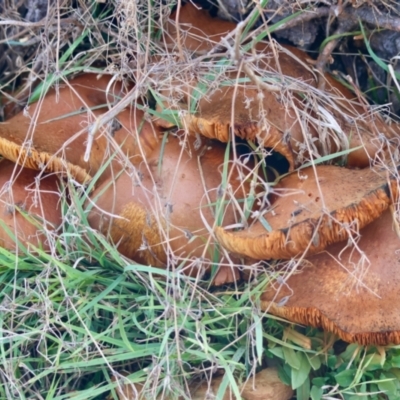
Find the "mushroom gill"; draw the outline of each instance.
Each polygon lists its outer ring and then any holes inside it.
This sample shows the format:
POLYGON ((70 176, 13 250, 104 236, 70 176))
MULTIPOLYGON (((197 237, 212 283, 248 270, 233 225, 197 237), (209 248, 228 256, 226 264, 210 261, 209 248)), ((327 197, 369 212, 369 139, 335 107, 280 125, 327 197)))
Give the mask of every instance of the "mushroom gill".
MULTIPOLYGON (((266 41, 253 44, 253 50, 246 51, 239 46, 238 64, 219 66, 214 72, 206 65, 204 70, 196 65, 196 71, 171 74, 162 79, 163 84, 158 84, 167 109, 176 108, 176 101, 168 100, 182 96, 179 107, 184 111, 181 124, 192 134, 198 134, 225 142, 229 140, 232 133, 245 139, 256 141, 262 146, 272 148, 287 158, 291 169, 308 159, 349 149, 354 149, 346 156, 347 167, 367 167, 375 157, 383 157, 384 153, 393 149, 391 144, 400 132, 398 124, 386 124, 378 113, 370 111, 363 100, 355 96, 343 85, 328 74, 318 77, 313 72, 311 59, 306 53, 291 46, 272 44, 266 41), (325 81, 325 91, 318 90, 319 79, 325 81), (196 112, 192 112, 192 100, 198 98, 196 112)), ((211 17, 208 13, 189 3, 177 9, 166 24, 163 39, 168 48, 175 44, 178 54, 181 48, 189 53, 199 53, 210 52, 218 44, 223 48, 227 43, 220 40, 236 28, 236 24, 211 17)), ((154 122, 164 125, 159 119, 154 122)))
POLYGON ((362 345, 379 345, 400 344, 400 289, 399 260, 400 240, 393 225, 399 223, 393 221, 392 213, 388 209, 383 215, 361 231, 360 241, 355 241, 356 246, 344 242, 331 245, 323 252, 308 258, 306 263, 280 285, 276 283, 267 288, 261 297, 261 307, 270 313, 301 324, 322 328, 337 335, 346 342, 356 342, 362 345))
POLYGON ((104 171, 100 181, 107 178, 113 169, 118 171, 126 156, 132 162, 140 162, 146 154, 151 153, 158 142, 158 130, 149 122, 144 119, 144 112, 131 107, 120 112, 110 125, 99 127, 97 132, 91 133, 90 131, 99 116, 105 112, 109 106, 114 104, 125 92, 120 83, 110 84, 110 79, 105 76, 99 77, 95 74, 83 74, 57 89, 51 89, 42 100, 29 106, 27 110, 16 115, 0 125, 0 155, 29 168, 50 171, 68 171, 78 182, 86 182, 103 167, 104 171), (85 152, 92 133, 93 139, 88 160, 85 162, 85 152))
POLYGON ((389 177, 386 170, 375 170, 371 169, 355 170, 334 166, 317 166, 303 169, 284 178, 274 187, 275 197, 270 211, 264 214, 271 231, 267 230, 260 220, 245 230, 232 232, 220 227, 216 227, 216 236, 221 245, 230 251, 256 259, 287 259, 320 252, 328 245, 346 239, 380 216, 398 196, 398 183, 396 177, 389 177))
MULTIPOLYGON (((184 265, 189 273, 194 273, 201 267, 208 269, 218 255, 218 261, 223 263, 223 258, 219 253, 212 235, 212 228, 218 220, 231 224, 243 216, 238 206, 250 191, 250 183, 244 177, 247 172, 235 163, 229 161, 227 187, 223 190, 222 171, 226 149, 226 145, 210 140, 197 150, 193 138, 186 139, 169 137, 165 147, 161 146, 141 165, 137 169, 127 170, 105 182, 96 189, 91 196, 92 207, 88 219, 91 226, 101 231, 114 243, 122 254, 140 263, 160 267, 175 267, 184 265)), ((223 278, 224 271, 218 276, 224 281, 232 279, 232 272, 223 278)), ((248 172, 252 168, 247 164, 248 172)))
POLYGON ((0 162, 0 246, 9 250, 15 251, 21 244, 26 247, 33 246, 48 250, 49 246, 45 232, 58 229, 62 222, 58 184, 59 180, 56 174, 40 176, 39 172, 19 166, 10 161, 3 159, 0 162))

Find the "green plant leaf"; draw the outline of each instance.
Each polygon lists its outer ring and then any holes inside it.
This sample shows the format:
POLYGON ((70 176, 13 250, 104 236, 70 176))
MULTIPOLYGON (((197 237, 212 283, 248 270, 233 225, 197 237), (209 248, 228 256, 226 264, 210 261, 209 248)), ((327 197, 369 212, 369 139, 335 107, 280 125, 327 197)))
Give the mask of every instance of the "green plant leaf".
POLYGON ((296 389, 300 387, 305 382, 308 377, 311 367, 310 363, 309 363, 307 358, 304 353, 299 352, 297 355, 300 361, 300 364, 298 369, 292 368, 291 373, 291 384, 293 389, 296 389))
POLYGON ((321 366, 321 360, 319 355, 313 355, 305 353, 311 366, 314 371, 318 370, 321 366))
POLYGON ((337 357, 333 355, 329 355, 327 361, 327 366, 332 369, 334 369, 337 363, 337 357))
POLYGON ((314 385, 314 387, 313 385, 310 392, 310 396, 312 400, 318 400, 322 399, 323 391, 323 389, 314 385))
POLYGON ((301 358, 299 357, 297 352, 291 348, 285 347, 283 347, 283 352, 284 360, 293 368, 297 370, 300 369, 301 363, 301 358))
POLYGON ((296 392, 297 400, 309 400, 310 396, 310 380, 308 376, 307 376, 305 380, 301 386, 297 388, 296 392))
POLYGON ((351 368, 340 372, 337 374, 335 376, 336 381, 340 386, 345 387, 349 386, 353 382, 355 375, 357 371, 356 370, 351 368))
POLYGON ((320 388, 325 385, 329 378, 327 377, 316 377, 312 379, 312 384, 320 388))
POLYGON ((387 377, 383 374, 381 374, 379 378, 383 380, 377 383, 379 390, 385 393, 391 400, 391 398, 395 399, 394 398, 398 399, 400 395, 400 393, 394 381, 394 378, 390 379, 391 378, 387 379, 387 377), (398 397, 393 397, 393 396, 397 396, 398 397))
MULTIPOLYGON (((364 41, 368 52, 371 57, 384 71, 389 72, 389 69, 387 65, 382 59, 378 57, 371 47, 365 31, 365 29, 363 25, 360 20, 360 26, 364 41)), ((400 80, 400 73, 395 71, 394 70, 394 74, 396 78, 396 79, 400 80)))
POLYGON ((290 386, 291 384, 291 379, 289 374, 288 373, 287 368, 291 368, 286 365, 284 366, 279 366, 278 369, 278 375, 281 381, 286 385, 290 386))
POLYGON ((400 368, 400 355, 392 355, 394 356, 390 357, 389 361, 392 366, 393 367, 400 368))
POLYGON ((366 362, 367 364, 365 370, 369 371, 373 371, 379 369, 381 369, 385 362, 385 353, 382 354, 382 355, 378 353, 370 354, 366 362))
POLYGON ((283 347, 277 346, 273 348, 268 348, 269 352, 278 357, 282 359, 284 359, 283 347))

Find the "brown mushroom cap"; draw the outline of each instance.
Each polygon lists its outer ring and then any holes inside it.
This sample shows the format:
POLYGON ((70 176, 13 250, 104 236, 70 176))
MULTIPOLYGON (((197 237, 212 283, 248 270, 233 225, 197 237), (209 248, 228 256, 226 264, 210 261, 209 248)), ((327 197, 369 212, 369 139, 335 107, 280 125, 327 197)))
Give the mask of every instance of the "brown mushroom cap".
MULTIPOLYGON (((224 161, 225 145, 218 142, 209 142, 197 151, 194 146, 192 137, 184 145, 178 138, 170 137, 164 149, 160 146, 147 160, 148 168, 144 163, 133 176, 127 172, 105 182, 96 189, 91 197, 96 205, 91 211, 88 218, 90 225, 108 235, 122 254, 138 262, 155 266, 164 267, 168 264, 168 254, 173 253, 178 261, 203 259, 212 261, 216 252, 215 244, 210 233, 218 215, 214 212, 218 201, 221 182, 220 168, 224 161), (161 174, 157 171, 160 158, 162 162, 161 174), (206 228, 205 220, 210 228, 206 228)), ((236 199, 244 198, 250 189, 250 184, 238 179, 238 170, 231 164, 229 168, 231 175, 229 182, 236 199)), ((220 211, 224 223, 234 223, 236 219, 235 206, 225 203, 220 211)))
POLYGON ((7 160, 3 159, 0 164, 0 246, 10 250, 16 250, 17 244, 10 235, 14 235, 16 240, 25 246, 33 245, 37 247, 41 246, 45 250, 50 249, 42 229, 51 230, 55 229, 62 224, 61 208, 59 203, 60 197, 58 186, 58 177, 55 175, 51 175, 39 177, 39 173, 33 170, 21 167, 7 160))
POLYGON ((303 143, 303 135, 299 124, 294 114, 288 113, 285 104, 280 103, 273 92, 264 92, 262 100, 259 95, 259 91, 250 84, 237 89, 233 87, 223 87, 199 101, 197 114, 187 114, 183 119, 184 125, 192 135, 198 133, 206 137, 228 143, 231 137, 231 132, 242 139, 256 141, 269 148, 283 155, 287 160, 292 171, 295 165, 295 155, 293 150, 298 148, 297 143, 303 143), (285 139, 284 132, 290 131, 290 140, 285 139), (264 116, 260 118, 260 110, 264 111, 264 116))
MULTIPOLYGON (((290 386, 284 384, 280 379, 276 368, 266 368, 257 373, 254 377, 250 377, 247 382, 240 386, 241 398, 245 400, 287 400, 291 399, 293 395, 293 391, 290 386)), ((218 391, 224 376, 219 376, 214 378, 200 382, 195 381, 190 383, 189 389, 190 391, 190 398, 193 400, 202 400, 214 398, 218 391)), ((117 396, 119 400, 131 399, 144 400, 150 398, 142 383, 121 384, 116 387, 117 396)), ((221 400, 231 400, 235 396, 229 388, 221 400)), ((161 397, 165 400, 173 398, 161 396, 156 400, 161 400, 161 397)), ((111 380, 116 381, 115 376, 111 380)))
POLYGON ((216 227, 216 236, 223 247, 230 251, 257 259, 288 259, 305 254, 315 254, 325 249, 327 245, 347 239, 350 232, 356 232, 380 216, 397 197, 397 182, 395 178, 389 180, 386 171, 377 172, 371 169, 354 170, 333 166, 309 167, 285 177, 275 188, 275 193, 282 195, 273 203, 271 211, 264 216, 272 229, 269 233, 259 221, 247 229, 236 232, 230 232, 220 227, 216 227))
POLYGON ((219 44, 222 38, 235 29, 237 24, 217 18, 211 17, 208 11, 201 9, 190 2, 178 8, 168 19, 162 31, 162 42, 170 49, 177 48, 180 43, 184 49, 198 53, 205 53, 211 50, 215 45, 219 44), (175 22, 178 18, 179 26, 175 22))
POLYGON ((291 321, 322 328, 337 335, 346 342, 356 342, 363 345, 377 345, 400 344, 400 289, 399 260, 400 240, 393 227, 392 213, 388 210, 379 218, 361 231, 361 238, 357 244, 358 249, 343 242, 329 246, 323 253, 310 257, 301 270, 290 276, 282 286, 275 284, 267 289, 261 297, 261 307, 269 313, 283 317, 291 321), (284 304, 278 305, 286 300, 284 304))
POLYGON ((151 153, 158 142, 158 131, 148 122, 144 120, 144 113, 137 109, 129 108, 121 112, 115 120, 114 126, 108 127, 101 127, 95 135, 88 162, 84 161, 88 138, 88 132, 83 129, 89 126, 95 122, 96 117, 104 113, 108 104, 112 104, 124 92, 121 85, 117 83, 108 91, 109 78, 103 75, 99 80, 95 74, 84 74, 72 80, 58 90, 52 89, 43 100, 30 106, 29 111, 30 118, 20 113, 0 125, 0 154, 13 161, 32 169, 43 169, 53 171, 69 171, 79 182, 84 182, 96 173, 105 163, 111 162, 101 179, 107 179, 112 168, 119 170, 118 156, 110 162, 110 155, 120 151, 129 158, 131 162, 140 162, 147 153, 151 153))
MULTIPOLYGON (((387 142, 377 139, 382 136, 388 139, 395 139, 400 132, 399 124, 387 125, 378 114, 372 113, 343 85, 327 74, 318 78, 312 71, 309 56, 304 52, 293 47, 283 45, 279 48, 267 42, 258 42, 253 49, 258 53, 257 68, 264 71, 263 76, 271 75, 279 87, 280 81, 286 83, 276 92, 250 81, 239 83, 235 80, 248 76, 244 72, 234 71, 227 74, 227 78, 232 80, 232 86, 223 86, 206 93, 199 101, 196 114, 185 115, 182 122, 192 134, 201 134, 207 137, 228 142, 232 130, 236 135, 249 140, 256 140, 265 147, 270 147, 287 158, 291 168, 316 155, 331 154, 344 149, 357 149, 347 155, 347 166, 352 167, 366 167, 370 165, 370 161, 383 151, 388 151, 387 142), (317 88, 318 80, 325 79, 325 100, 317 88), (309 148, 303 144, 309 140, 309 148)), ((189 51, 202 53, 211 50, 216 44, 220 44, 221 38, 236 28, 235 24, 210 17, 207 11, 198 9, 189 2, 170 17, 164 31, 164 42, 168 46, 177 45, 189 51)), ((172 77, 167 88, 161 91, 166 98, 176 97, 174 86, 181 87, 177 90, 186 98, 182 107, 187 110, 192 91, 197 85, 197 80, 192 73, 186 80, 186 85, 179 82, 182 78, 172 77)), ((159 121, 161 125, 169 126, 159 121)))
MULTIPOLYGON (((183 49, 198 54, 210 51, 217 45, 225 46, 220 40, 233 31, 237 27, 236 23, 227 21, 211 16, 209 12, 196 6, 190 2, 183 5, 174 12, 167 21, 162 32, 163 36, 162 42, 168 47, 178 48, 178 43, 180 43, 183 49)), ((302 79, 316 86, 317 82, 315 76, 307 66, 309 64, 307 53, 293 46, 285 45, 283 47, 293 53, 293 57, 286 52, 278 52, 278 58, 272 57, 270 44, 266 41, 261 41, 255 45, 256 52, 261 52, 268 53, 269 59, 266 65, 277 72, 279 63, 279 68, 284 75, 302 79), (295 62, 296 58, 302 62, 295 62)), ((350 93, 343 85, 345 93, 350 93)))

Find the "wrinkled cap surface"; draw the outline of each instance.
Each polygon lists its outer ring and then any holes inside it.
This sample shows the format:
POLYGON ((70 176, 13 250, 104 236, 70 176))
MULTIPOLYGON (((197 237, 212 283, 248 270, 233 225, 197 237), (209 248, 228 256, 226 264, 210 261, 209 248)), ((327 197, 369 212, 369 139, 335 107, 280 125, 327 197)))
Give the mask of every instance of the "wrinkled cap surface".
POLYGON ((141 162, 145 156, 153 151, 158 142, 158 130, 151 123, 144 120, 144 113, 132 107, 125 109, 116 116, 111 123, 100 127, 93 135, 93 143, 90 149, 88 161, 84 159, 90 137, 89 132, 99 117, 126 92, 120 83, 110 84, 110 78, 105 76, 99 77, 95 74, 83 74, 67 83, 61 84, 59 90, 51 89, 42 100, 29 106, 27 113, 21 112, 0 125, 0 155, 29 168, 50 171, 68 171, 78 182, 86 182, 102 168, 104 169, 102 179, 107 179, 112 169, 119 170, 118 159, 129 158, 131 162, 141 162))
POLYGON ((287 106, 278 101, 274 92, 265 92, 261 98, 256 87, 250 83, 236 88, 234 80, 231 87, 222 87, 200 100, 196 114, 187 114, 184 118, 184 125, 192 134, 199 133, 204 136, 224 142, 228 142, 231 138, 232 133, 240 138, 256 142, 281 154, 287 159, 290 169, 294 169, 295 161, 295 154, 293 149, 298 149, 297 144, 303 142, 303 135, 295 115, 287 112, 287 106), (285 133, 290 131, 290 135, 285 137, 285 133))
MULTIPOLYGON (((93 228, 98 229, 108 236, 122 254, 140 263, 163 267, 175 262, 179 265, 187 265, 195 271, 203 263, 207 268, 216 255, 216 245, 211 233, 217 217, 229 223, 235 223, 240 216, 229 195, 225 195, 225 203, 219 206, 222 177, 222 168, 225 158, 226 144, 209 141, 199 148, 194 147, 194 138, 183 139, 170 136, 164 146, 160 146, 136 171, 125 171, 119 175, 106 181, 95 190, 90 199, 97 204, 89 214, 88 221, 93 228)), ((250 190, 250 184, 246 181, 241 181, 236 165, 228 161, 232 194, 239 203, 250 190)), ((222 280, 230 279, 228 274, 222 280)))
MULTIPOLYGON (((176 109, 179 102, 167 100, 179 97, 181 110, 191 111, 194 88, 204 91, 204 85, 208 89, 200 98, 195 112, 189 112, 182 121, 189 132, 226 142, 232 133, 248 140, 257 140, 260 145, 271 148, 285 156, 292 168, 308 159, 348 149, 354 150, 346 156, 347 166, 361 168, 369 166, 372 159, 385 157, 388 151, 395 151, 400 127, 397 123, 387 124, 379 114, 372 112, 342 84, 328 74, 319 77, 313 72, 312 61, 306 53, 291 46, 273 44, 264 41, 254 44, 253 50, 247 52, 240 48, 240 56, 246 60, 240 68, 232 66, 222 79, 220 72, 198 70, 194 73, 177 72, 163 77, 164 84, 158 87, 165 99, 164 108, 176 109), (322 79, 325 91, 316 89, 322 79), (244 71, 244 66, 248 66, 252 72, 244 71), (219 78, 221 85, 216 87, 219 78), (210 76, 209 83, 204 82, 210 76)), ((210 16, 208 12, 188 3, 177 10, 169 19, 164 30, 164 44, 177 51, 178 63, 182 61, 182 50, 190 54, 210 52, 218 44, 221 51, 227 43, 221 39, 234 31, 237 25, 210 16)), ((157 117, 159 125, 169 126, 157 117)))
POLYGON ((308 258, 307 262, 281 286, 275 282, 261 297, 261 307, 271 313, 285 318, 291 321, 322 328, 334 333, 347 342, 357 342, 363 345, 384 345, 400 343, 400 277, 399 273, 400 263, 400 240, 394 229, 392 213, 388 210, 380 217, 360 232, 361 238, 357 244, 358 249, 353 246, 346 247, 346 241, 329 246, 324 252, 308 258))
POLYGON ((256 259, 287 259, 300 256, 305 253, 312 254, 320 252, 328 245, 348 238, 349 233, 353 234, 380 216, 397 197, 398 188, 396 177, 389 179, 387 172, 370 169, 355 170, 334 166, 316 166, 303 169, 284 178, 274 189, 276 201, 272 201, 271 211, 263 216, 272 230, 268 231, 261 221, 242 231, 234 232, 225 230, 221 227, 216 227, 216 234, 219 241, 225 248, 233 252, 256 259))

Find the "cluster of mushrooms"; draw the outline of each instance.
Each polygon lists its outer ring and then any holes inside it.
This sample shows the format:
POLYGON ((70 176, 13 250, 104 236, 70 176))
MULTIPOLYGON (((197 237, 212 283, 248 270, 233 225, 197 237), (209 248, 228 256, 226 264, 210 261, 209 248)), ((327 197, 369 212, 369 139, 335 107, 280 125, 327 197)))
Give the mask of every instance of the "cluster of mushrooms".
POLYGON ((334 332, 345 341, 379 345, 400 344, 400 279, 397 270, 399 242, 396 213, 398 190, 397 175, 399 124, 385 121, 381 114, 372 111, 360 95, 356 95, 329 75, 317 75, 308 56, 298 49, 260 41, 246 48, 237 46, 242 27, 229 22, 214 19, 206 12, 189 3, 166 19, 159 46, 175 54, 178 69, 181 57, 214 57, 220 48, 229 48, 236 60, 224 76, 237 84, 213 85, 202 96, 194 93, 200 82, 192 70, 177 96, 175 75, 149 77, 161 83, 157 89, 160 96, 153 119, 145 112, 147 104, 135 106, 125 101, 136 88, 105 75, 86 73, 50 90, 44 98, 0 125, 1 183, 1 246, 15 251, 16 243, 50 249, 51 232, 62 224, 60 205, 59 180, 67 178, 78 184, 90 184, 94 189, 87 193, 88 220, 92 228, 101 231, 123 255, 139 263, 177 269, 192 275, 208 269, 217 261, 221 266, 214 280, 215 285, 231 282, 239 277, 239 272, 229 264, 251 263, 256 260, 274 260, 275 267, 293 265, 284 260, 295 260, 296 268, 287 271, 285 278, 268 287, 261 297, 261 305, 264 310, 292 321, 334 332), (258 174, 256 182, 251 177, 269 157, 236 163, 234 147, 226 144, 235 140, 252 141, 264 156, 272 150, 286 158, 289 172, 270 185, 258 174), (164 118, 165 110, 177 112, 180 128, 173 129, 174 123, 164 118), (250 196, 255 199, 246 215, 238 205, 250 196), (330 160, 334 157, 345 166, 319 164, 318 160, 330 160), (189 112, 194 96, 198 101, 194 111, 189 112), (116 103, 125 107, 116 114, 116 103))

